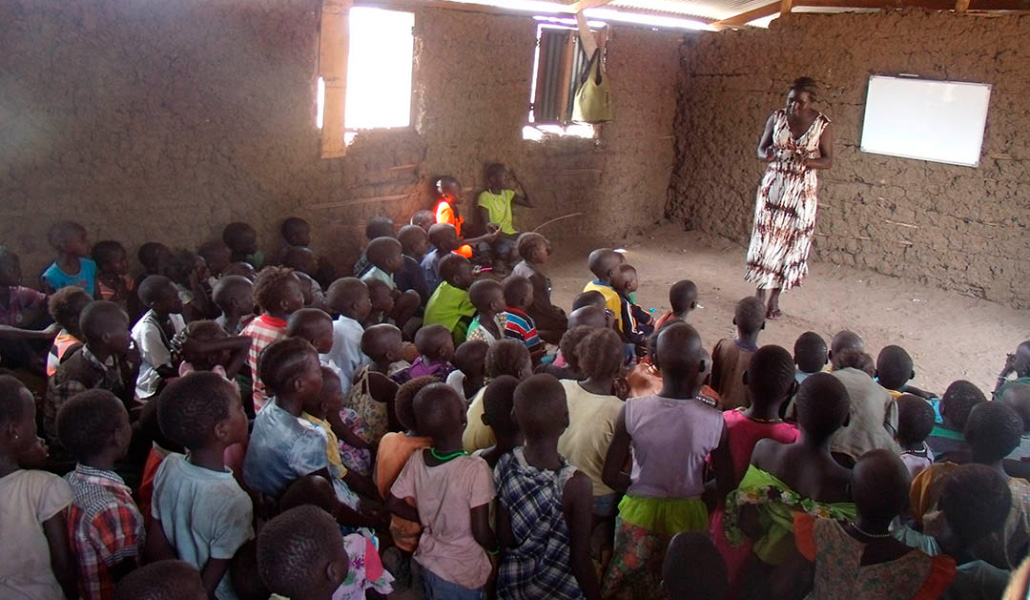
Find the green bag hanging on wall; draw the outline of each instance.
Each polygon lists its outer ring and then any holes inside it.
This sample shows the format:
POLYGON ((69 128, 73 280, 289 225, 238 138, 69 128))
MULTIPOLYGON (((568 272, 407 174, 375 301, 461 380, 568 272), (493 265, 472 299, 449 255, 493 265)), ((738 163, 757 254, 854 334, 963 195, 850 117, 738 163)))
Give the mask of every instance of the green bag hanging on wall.
POLYGON ((614 118, 612 100, 608 81, 601 63, 600 54, 600 48, 593 53, 586 68, 574 98, 572 121, 594 124, 612 121, 614 118))

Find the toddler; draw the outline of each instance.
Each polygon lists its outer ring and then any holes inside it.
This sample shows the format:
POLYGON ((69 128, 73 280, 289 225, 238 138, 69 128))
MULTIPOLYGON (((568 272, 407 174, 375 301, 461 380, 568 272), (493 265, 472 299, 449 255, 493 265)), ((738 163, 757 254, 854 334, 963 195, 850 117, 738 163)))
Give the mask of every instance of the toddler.
POLYGON ((247 364, 252 378, 253 411, 255 415, 265 405, 267 398, 264 382, 257 376, 259 359, 265 349, 273 343, 286 337, 287 320, 291 314, 303 308, 303 299, 300 282, 292 270, 281 267, 267 267, 261 271, 253 288, 253 296, 261 312, 259 316, 250 321, 242 330, 240 334, 254 339, 248 354, 247 364))
POLYGON ((175 285, 169 278, 159 275, 151 275, 142 281, 139 287, 139 296, 142 303, 148 310, 132 328, 132 338, 142 357, 142 362, 136 385, 136 397, 145 402, 159 392, 165 380, 178 375, 178 359, 172 355, 171 340, 185 328, 185 322, 182 316, 183 304, 175 285))
POLYGON ((483 341, 489 346, 498 340, 503 339, 506 326, 506 306, 503 285, 492 279, 480 279, 472 284, 469 288, 469 300, 475 308, 476 314, 470 323, 466 340, 471 341, 483 341))
POLYGON ((338 315, 333 323, 332 346, 328 353, 321 356, 323 364, 327 362, 339 373, 342 392, 345 398, 350 392, 352 378, 359 367, 368 363, 368 357, 361 352, 361 341, 364 330, 361 323, 368 317, 372 309, 369 291, 365 283, 355 277, 337 279, 330 285, 327 295, 327 302, 330 313, 338 315))
POLYGON ((427 325, 419 330, 415 336, 415 343, 419 355, 407 370, 400 373, 394 378, 398 383, 402 383, 413 378, 425 376, 431 376, 444 383, 454 368, 450 362, 455 352, 455 345, 450 331, 442 325, 427 325))
POLYGON ((537 233, 522 233, 518 239, 517 249, 522 259, 512 271, 513 275, 527 278, 533 285, 533 303, 527 311, 537 324, 541 337, 547 343, 558 344, 562 336, 568 328, 568 320, 563 310, 552 304, 551 297, 552 287, 550 279, 540 270, 540 266, 546 263, 551 252, 551 244, 545 237, 537 233))
POLYGON ((456 350, 453 361, 455 369, 448 376, 445 382, 453 387, 467 401, 474 397, 485 384, 486 373, 485 368, 486 355, 489 346, 485 341, 477 340, 463 342, 456 350))
MULTIPOLYGON (((618 331, 622 331, 623 327, 622 320, 622 302, 617 292, 611 285, 612 278, 615 274, 617 267, 624 263, 624 256, 610 248, 601 248, 591 252, 588 258, 589 269, 596 278, 585 286, 583 292, 595 292, 600 293, 604 301, 604 308, 611 311, 614 318, 614 325, 618 331)), ((574 304, 573 310, 579 307, 574 304)))
POLYGON ((646 349, 645 344, 647 337, 654 332, 653 320, 650 314, 631 300, 632 295, 638 288, 637 274, 634 266, 623 264, 617 267, 611 283, 619 295, 623 329, 621 333, 625 342, 634 346, 637 354, 642 356, 646 349))
POLYGON ((711 386, 720 396, 720 409, 725 410, 749 406, 750 402, 742 377, 748 367, 751 357, 758 348, 758 335, 765 328, 766 312, 765 305, 756 297, 747 297, 737 303, 733 323, 737 329, 737 336, 735 340, 723 339, 718 342, 712 354, 712 363, 711 386))
POLYGON ((538 334, 534 320, 530 317, 526 311, 533 303, 534 294, 532 285, 528 279, 512 275, 506 278, 503 284, 506 307, 505 318, 505 337, 518 340, 525 344, 535 364, 539 363, 545 352, 545 347, 538 334))
POLYGON ((451 333, 455 345, 465 341, 469 325, 475 312, 475 308, 470 301, 468 292, 473 280, 471 263, 465 258, 456 254, 449 254, 440 261, 440 275, 443 280, 430 297, 425 310, 424 326, 437 324, 442 325, 451 333))
POLYGON ((86 257, 89 252, 86 229, 81 225, 70 221, 63 221, 52 226, 48 233, 48 242, 58 255, 55 261, 41 274, 41 283, 45 293, 50 294, 64 287, 73 286, 83 288, 93 299, 98 297, 96 281, 97 266, 94 261, 86 257))
POLYGON ((913 478, 926 468, 932 465, 934 461, 934 455, 926 441, 934 426, 934 411, 931 405, 922 398, 909 394, 903 394, 897 398, 898 414, 898 428, 896 439, 902 451, 900 457, 913 478))

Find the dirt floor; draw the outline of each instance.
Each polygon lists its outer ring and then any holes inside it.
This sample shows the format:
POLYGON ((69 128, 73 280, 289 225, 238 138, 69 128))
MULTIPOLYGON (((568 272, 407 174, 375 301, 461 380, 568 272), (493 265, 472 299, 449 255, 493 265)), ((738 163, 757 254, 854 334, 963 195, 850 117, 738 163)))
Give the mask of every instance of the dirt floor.
MULTIPOLYGON (((784 314, 779 320, 768 322, 759 344, 778 344, 792 351, 794 341, 802 332, 813 330, 829 341, 834 333, 846 327, 862 335, 873 358, 884 345, 902 345, 914 358, 916 374, 913 385, 940 393, 955 379, 968 379, 989 393, 1008 353, 1013 352, 1019 342, 1030 339, 1030 311, 1017 310, 987 301, 875 273, 826 263, 813 263, 804 285, 783 295, 780 303, 784 314)), ((655 229, 648 237, 626 246, 626 260, 637 268, 639 281, 638 302, 646 309, 652 308, 659 317, 668 309, 667 289, 678 279, 691 279, 699 286, 701 307, 691 316, 690 322, 698 329, 709 350, 722 338, 735 335, 732 319, 735 302, 755 291, 743 280, 745 249, 730 242, 666 225, 655 229)), ((548 268, 554 287, 554 302, 567 308, 589 277, 585 256, 594 245, 584 241, 557 243, 548 268)))

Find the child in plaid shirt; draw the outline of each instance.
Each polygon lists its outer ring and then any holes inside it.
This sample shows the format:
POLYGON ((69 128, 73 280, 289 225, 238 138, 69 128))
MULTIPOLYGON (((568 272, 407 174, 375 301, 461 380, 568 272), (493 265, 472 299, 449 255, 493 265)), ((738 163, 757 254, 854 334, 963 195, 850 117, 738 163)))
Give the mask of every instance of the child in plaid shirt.
POLYGON ((532 283, 524 277, 512 275, 505 279, 503 283, 505 301, 507 306, 505 315, 506 321, 504 334, 506 338, 516 339, 524 343, 529 351, 534 364, 538 364, 545 351, 545 347, 537 331, 535 322, 526 311, 534 304, 534 292, 532 283))
POLYGON ((264 384, 257 375, 258 371, 258 362, 262 352, 273 343, 286 338, 287 320, 290 314, 304 307, 304 302, 300 281, 291 269, 280 267, 269 267, 261 270, 253 287, 253 297, 261 311, 261 315, 253 320, 242 330, 241 334, 254 340, 248 353, 247 364, 250 370, 252 381, 253 412, 256 414, 265 404, 268 398, 264 384))
POLYGON ((144 546, 145 534, 143 518, 132 498, 130 489, 113 470, 115 462, 126 455, 132 435, 128 414, 121 401, 109 391, 97 389, 78 394, 61 407, 57 419, 58 433, 62 446, 79 460, 75 470, 65 476, 74 497, 68 511, 67 522, 70 545, 78 563, 78 589, 82 600, 109 600, 113 597, 114 585, 121 577, 137 567, 144 546))

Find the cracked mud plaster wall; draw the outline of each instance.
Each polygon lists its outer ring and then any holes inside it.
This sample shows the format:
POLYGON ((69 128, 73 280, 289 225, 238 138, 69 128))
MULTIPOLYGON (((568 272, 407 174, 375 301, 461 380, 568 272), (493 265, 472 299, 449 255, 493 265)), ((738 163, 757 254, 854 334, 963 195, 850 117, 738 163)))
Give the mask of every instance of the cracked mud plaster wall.
POLYGON ((831 117, 837 138, 834 169, 822 174, 814 254, 817 259, 866 268, 943 287, 1021 308, 1030 307, 1030 149, 1030 16, 975 17, 944 13, 892 13, 882 14, 794 15, 773 22, 771 29, 705 34, 684 44, 678 91, 676 169, 672 180, 667 212, 688 228, 712 232, 746 244, 750 235, 756 190, 765 167, 754 157, 767 115, 783 105, 791 80, 805 74, 822 82, 822 97, 817 107, 831 117), (862 153, 858 151, 868 77, 873 74, 908 73, 931 79, 986 82, 993 85, 981 162, 978 169, 862 153))
POLYGON ((428 181, 435 174, 454 173, 468 187, 480 187, 484 162, 503 161, 516 169, 539 208, 517 211, 516 223, 524 230, 566 213, 585 213, 543 230, 554 238, 581 233, 618 239, 661 219, 673 156, 672 126, 681 35, 617 28, 609 45, 610 74, 617 100, 618 122, 604 127, 599 141, 567 139, 535 143, 520 139, 529 99, 536 26, 534 19, 424 8, 416 16, 414 128, 360 135, 344 159, 322 160, 314 120, 320 2, 316 0, 202 0, 65 2, 57 0, 7 0, 0 9, 0 181, 0 240, 21 254, 25 281, 31 283, 52 256, 44 235, 52 222, 71 218, 87 226, 91 240, 121 239, 132 255, 144 240, 191 248, 218 235, 226 222, 243 219, 255 225, 266 253, 280 248, 279 223, 290 214, 310 219, 315 229, 315 249, 348 267, 363 241, 363 223, 381 213, 402 222, 428 201, 428 181))

